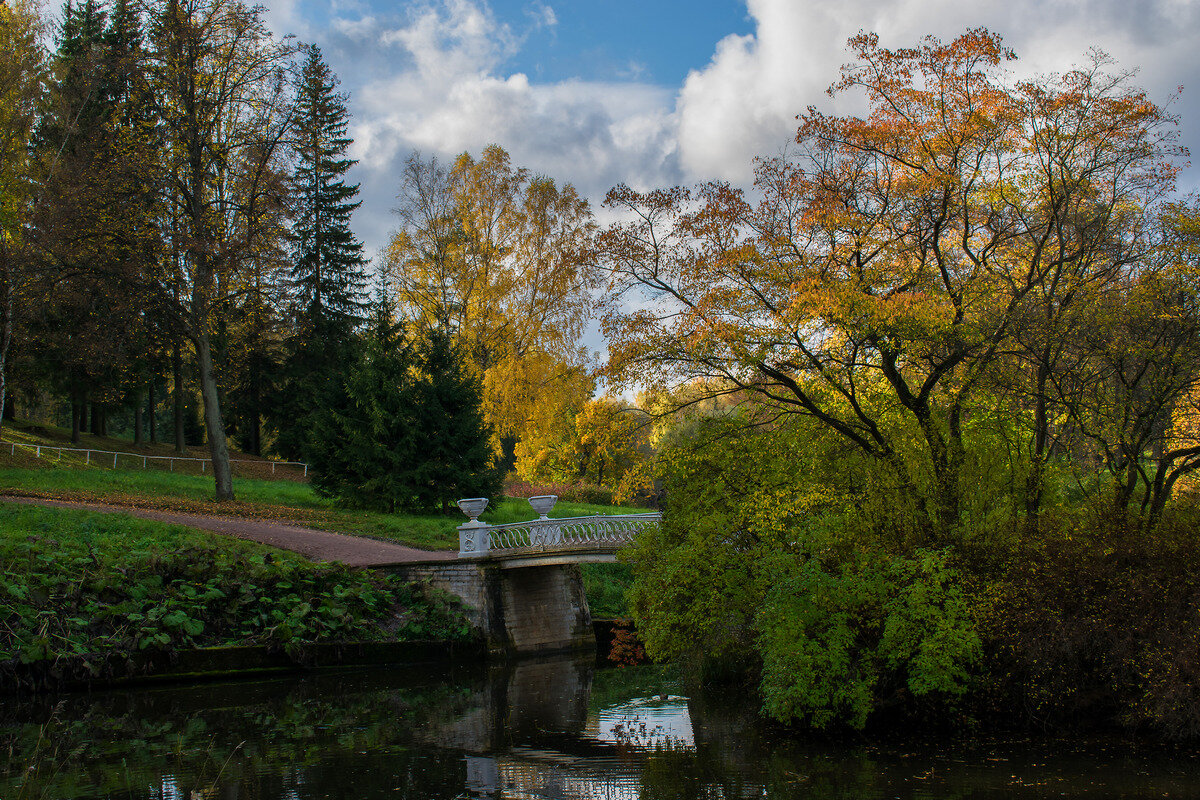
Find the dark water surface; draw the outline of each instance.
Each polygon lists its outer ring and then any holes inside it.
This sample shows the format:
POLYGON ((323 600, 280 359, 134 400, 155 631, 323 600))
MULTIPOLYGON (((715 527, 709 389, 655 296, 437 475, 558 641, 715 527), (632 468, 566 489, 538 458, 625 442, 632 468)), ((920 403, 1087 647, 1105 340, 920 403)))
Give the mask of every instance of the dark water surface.
POLYGON ((753 707, 743 699, 708 695, 685 697, 679 684, 658 668, 596 669, 590 660, 529 660, 505 667, 451 667, 364 670, 187 687, 147 688, 16 701, 0 697, 0 798, 128 798, 136 800, 311 800, 318 798, 596 798, 1147 798, 1200 797, 1200 760, 1194 751, 1138 748, 1122 744, 1013 741, 957 744, 893 741, 887 745, 787 739, 757 724, 753 707))

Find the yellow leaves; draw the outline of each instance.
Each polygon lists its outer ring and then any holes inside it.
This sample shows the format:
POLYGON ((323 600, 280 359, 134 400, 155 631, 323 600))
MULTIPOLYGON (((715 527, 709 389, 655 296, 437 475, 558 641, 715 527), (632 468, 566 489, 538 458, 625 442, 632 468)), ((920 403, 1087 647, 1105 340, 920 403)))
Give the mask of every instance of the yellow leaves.
POLYGON ((402 224, 386 250, 386 269, 399 290, 405 313, 425 326, 445 326, 455 331, 459 344, 485 378, 486 407, 490 423, 503 435, 521 437, 546 406, 560 410, 563 395, 576 399, 585 383, 588 387, 582 399, 590 395, 590 378, 585 378, 588 356, 577 345, 595 308, 591 293, 597 284, 590 251, 594 225, 588 205, 569 184, 559 187, 552 180, 512 166, 508 152, 492 144, 477 159, 464 152, 448 172, 432 161, 409 160, 399 213, 402 224))
POLYGON ((38 40, 43 24, 36 4, 27 0, 17 0, 11 3, 0 3, 0 242, 9 242, 16 238, 19 228, 18 219, 26 210, 31 180, 28 171, 28 143, 33 129, 35 106, 39 97, 43 75, 43 55, 38 40))
MULTIPOLYGON (((537 428, 518 443, 516 471, 521 479, 531 482, 546 481, 587 482, 605 485, 616 485, 643 459, 641 448, 645 438, 646 419, 643 415, 615 399, 606 397, 582 403, 581 408, 572 418, 561 419, 558 428, 537 428)), ((628 482, 631 487, 640 483, 635 478, 628 482)))

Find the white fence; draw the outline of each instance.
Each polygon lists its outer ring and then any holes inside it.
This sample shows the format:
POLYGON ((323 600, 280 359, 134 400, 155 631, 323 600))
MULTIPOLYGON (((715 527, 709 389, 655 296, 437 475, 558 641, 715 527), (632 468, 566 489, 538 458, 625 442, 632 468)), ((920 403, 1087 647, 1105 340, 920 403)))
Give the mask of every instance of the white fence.
MULTIPOLYGON (((169 471, 175 471, 175 462, 199 462, 202 474, 207 471, 207 465, 212 464, 212 459, 177 456, 144 455, 119 451, 109 451, 85 448, 62 447, 9 442, 0 442, 0 444, 10 444, 10 454, 15 455, 15 451, 18 447, 35 453, 36 457, 43 458, 42 451, 58 453, 60 461, 62 453, 85 453, 84 464, 92 464, 94 454, 103 458, 96 458, 96 464, 107 463, 107 457, 112 456, 112 468, 117 468, 119 460, 123 460, 126 464, 141 462, 141 468, 146 469, 150 462, 169 461, 169 471)), ((276 471, 276 466, 289 466, 302 467, 306 478, 308 467, 306 462, 280 461, 269 461, 245 459, 230 459, 230 463, 270 464, 272 476, 276 471)))
POLYGON ((460 527, 460 557, 482 556, 493 550, 504 551, 505 555, 518 551, 528 551, 609 548, 616 549, 631 541, 636 534, 648 527, 659 525, 662 513, 657 513, 609 515, 537 520, 492 526, 476 523, 479 527, 468 524, 460 527))

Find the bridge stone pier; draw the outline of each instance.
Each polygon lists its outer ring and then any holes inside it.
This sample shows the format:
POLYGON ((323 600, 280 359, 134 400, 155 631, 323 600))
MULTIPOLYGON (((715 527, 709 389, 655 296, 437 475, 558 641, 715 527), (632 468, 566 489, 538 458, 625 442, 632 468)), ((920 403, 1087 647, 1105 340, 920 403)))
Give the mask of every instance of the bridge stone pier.
POLYGON ((541 518, 525 522, 494 526, 477 521, 488 502, 485 497, 458 502, 471 520, 460 527, 460 551, 458 560, 413 563, 391 566, 388 570, 408 580, 423 580, 463 599, 472 624, 494 654, 562 651, 595 648, 591 616, 584 590, 579 563, 615 562, 617 549, 631 541, 637 532, 660 521, 660 514, 617 515, 551 519, 546 517, 557 498, 551 495, 529 499, 541 518))

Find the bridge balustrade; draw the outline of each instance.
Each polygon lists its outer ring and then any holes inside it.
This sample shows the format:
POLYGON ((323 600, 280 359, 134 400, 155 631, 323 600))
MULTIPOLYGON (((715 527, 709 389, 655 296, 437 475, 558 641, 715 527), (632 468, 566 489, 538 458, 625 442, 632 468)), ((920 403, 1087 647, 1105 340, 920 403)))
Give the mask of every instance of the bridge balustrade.
POLYGON ((603 515, 550 519, 546 516, 558 497, 550 495, 530 498, 530 503, 541 516, 535 520, 491 526, 476 519, 487 506, 487 498, 460 500, 458 504, 471 520, 460 527, 460 558, 476 558, 489 555, 515 556, 527 553, 548 552, 569 552, 573 550, 615 550, 628 543, 641 531, 660 522, 662 513, 603 515))

